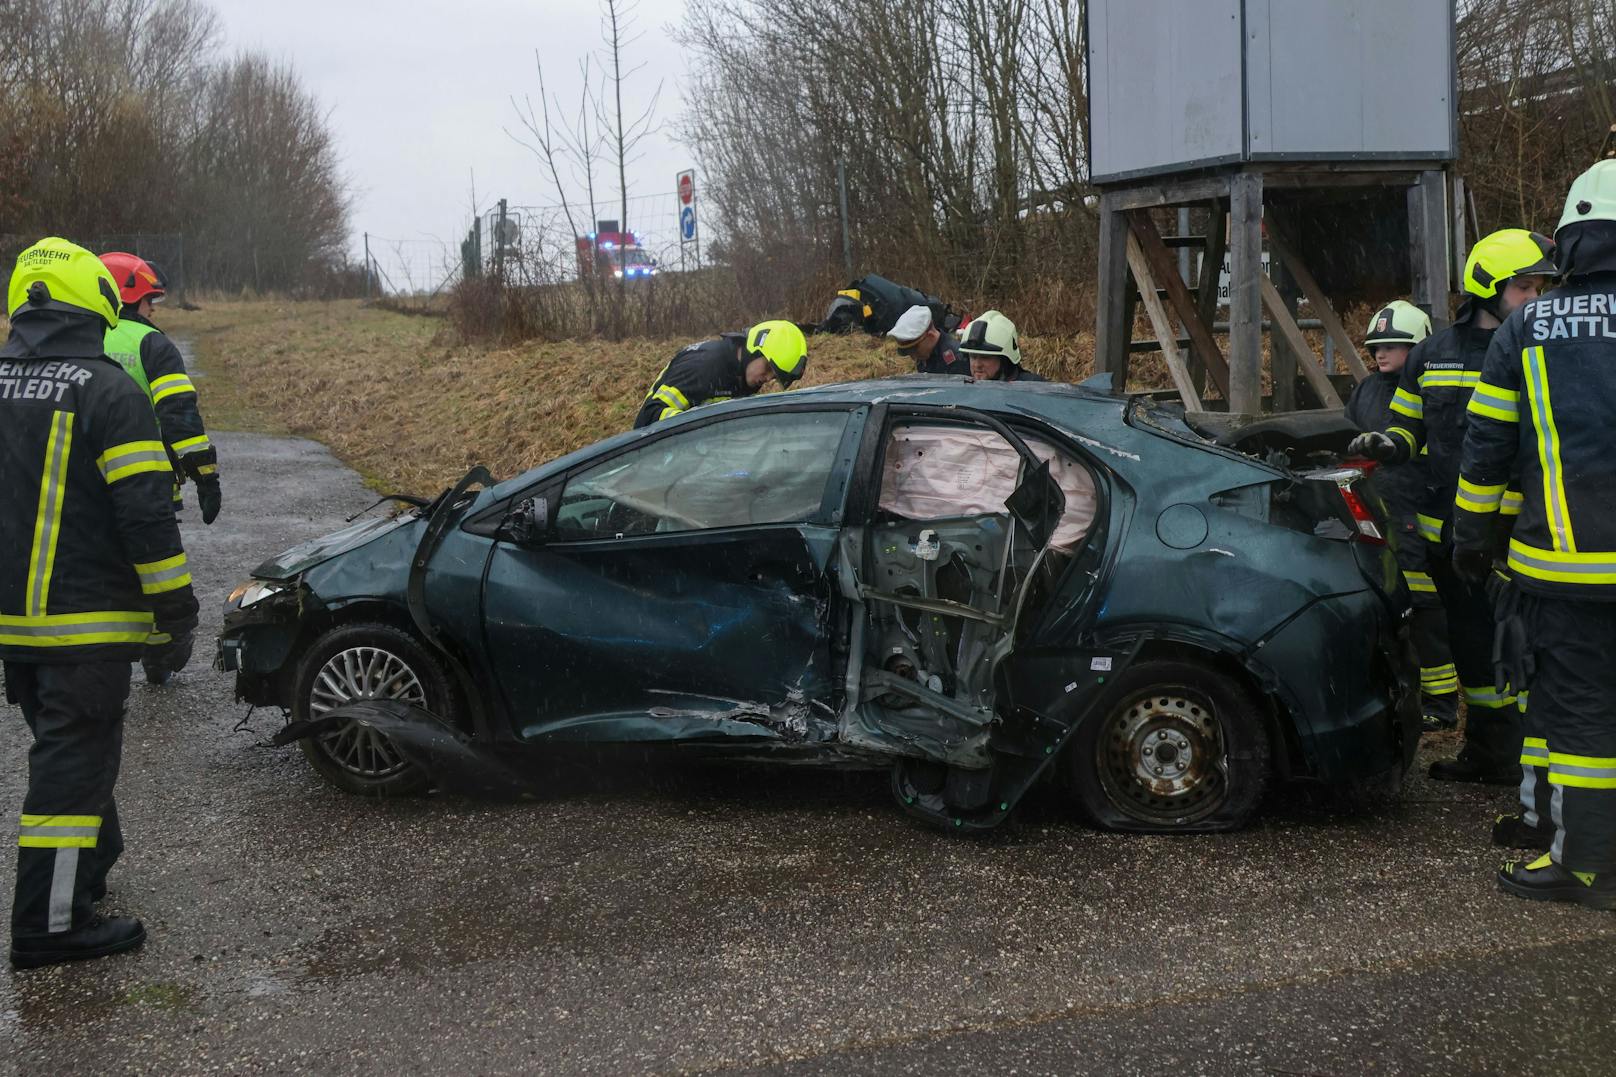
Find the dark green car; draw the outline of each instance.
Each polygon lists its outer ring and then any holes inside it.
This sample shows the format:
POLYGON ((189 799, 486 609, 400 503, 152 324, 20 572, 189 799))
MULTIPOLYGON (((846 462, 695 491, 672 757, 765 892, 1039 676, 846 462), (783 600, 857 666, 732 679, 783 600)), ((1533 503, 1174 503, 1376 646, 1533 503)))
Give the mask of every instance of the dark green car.
POLYGON ((1222 830, 1242 824, 1274 780, 1394 789, 1411 763, 1418 735, 1417 668, 1407 642, 1408 601, 1363 472, 1336 462, 1350 432, 1331 416, 1240 425, 1082 386, 977 384, 957 378, 915 376, 794 391, 708 407, 591 446, 499 484, 476 471, 451 490, 390 518, 364 522, 267 560, 229 600, 218 658, 244 700, 286 708, 314 766, 334 784, 355 792, 398 793, 427 787, 451 744, 458 766, 511 772, 565 744, 665 743, 719 753, 891 768, 893 792, 905 810, 954 829, 994 827, 1037 780, 1057 777, 1094 821, 1119 830, 1222 830))

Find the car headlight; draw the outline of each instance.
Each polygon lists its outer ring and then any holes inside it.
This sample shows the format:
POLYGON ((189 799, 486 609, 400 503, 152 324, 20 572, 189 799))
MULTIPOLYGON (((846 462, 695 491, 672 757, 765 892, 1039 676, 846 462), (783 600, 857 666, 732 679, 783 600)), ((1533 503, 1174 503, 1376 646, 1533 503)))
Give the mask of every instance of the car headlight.
POLYGON ((293 585, 287 581, 250 579, 235 588, 230 594, 227 600, 227 607, 243 609, 273 595, 290 589, 293 585))

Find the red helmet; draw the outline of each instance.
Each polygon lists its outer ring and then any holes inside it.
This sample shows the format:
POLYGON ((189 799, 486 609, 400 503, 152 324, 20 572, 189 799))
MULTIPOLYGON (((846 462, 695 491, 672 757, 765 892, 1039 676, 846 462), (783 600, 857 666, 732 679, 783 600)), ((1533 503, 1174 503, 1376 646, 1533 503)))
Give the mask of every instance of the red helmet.
POLYGON ((99 256, 117 282, 122 303, 129 306, 135 305, 148 296, 160 297, 165 294, 164 283, 159 273, 148 263, 136 255, 123 252, 109 252, 99 256))

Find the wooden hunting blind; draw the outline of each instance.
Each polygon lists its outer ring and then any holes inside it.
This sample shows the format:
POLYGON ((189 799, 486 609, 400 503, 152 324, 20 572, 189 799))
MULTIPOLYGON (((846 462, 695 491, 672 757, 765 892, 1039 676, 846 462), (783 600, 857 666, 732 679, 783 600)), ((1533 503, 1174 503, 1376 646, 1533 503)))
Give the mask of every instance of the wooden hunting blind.
POLYGON ((1251 413, 1262 411, 1263 334, 1269 332, 1274 409, 1341 405, 1344 391, 1367 371, 1336 311, 1342 302, 1377 303, 1409 294, 1440 326, 1448 320, 1449 248, 1446 165, 1456 156, 1454 0, 1091 0, 1087 7, 1091 178, 1099 190, 1100 240, 1097 367, 1125 389, 1130 355, 1160 351, 1186 408, 1251 413), (1333 377, 1303 330, 1319 329, 1347 368, 1333 377), (1132 339, 1137 304, 1143 304, 1154 338, 1132 339), (1227 318, 1218 321, 1220 274, 1228 256, 1227 318), (1198 265, 1174 252, 1200 252, 1198 265), (1298 321, 1303 299, 1312 320, 1298 321))

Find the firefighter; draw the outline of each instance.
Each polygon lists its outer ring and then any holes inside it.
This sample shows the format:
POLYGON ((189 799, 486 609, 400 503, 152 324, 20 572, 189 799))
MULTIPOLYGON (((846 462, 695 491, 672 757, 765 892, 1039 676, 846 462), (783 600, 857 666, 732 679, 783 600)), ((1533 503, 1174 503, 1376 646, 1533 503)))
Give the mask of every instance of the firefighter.
MULTIPOLYGON (((1416 651, 1421 661, 1421 692, 1424 729, 1429 732, 1456 727, 1459 681, 1447 641, 1446 618, 1427 564, 1428 544, 1419 537, 1417 519, 1427 483, 1423 457, 1413 457, 1402 464, 1379 467, 1373 479, 1398 536, 1396 555, 1414 603, 1412 627, 1416 651)), ((1388 410, 1411 349, 1430 335, 1430 317, 1407 301, 1395 300, 1373 314, 1364 339, 1375 372, 1357 384, 1346 408, 1347 419, 1362 432, 1384 430, 1394 417, 1388 410)))
POLYGON ((793 322, 777 320, 758 323, 742 333, 727 333, 713 339, 688 345, 677 353, 657 377, 632 425, 637 430, 705 403, 753 395, 773 376, 786 390, 805 373, 807 357, 806 336, 793 322))
POLYGON ((849 333, 858 329, 874 337, 888 333, 902 315, 916 305, 927 306, 935 324, 943 333, 958 328, 961 319, 941 299, 874 274, 870 274, 855 281, 836 295, 819 327, 821 333, 849 333))
POLYGON ((931 374, 970 375, 970 363, 959 351, 958 341, 950 334, 942 331, 935 325, 932 309, 923 305, 915 305, 903 314, 887 334, 897 342, 897 352, 901 356, 914 358, 916 373, 931 374))
POLYGON ((977 381, 1042 382, 1048 380, 1023 368, 1016 325, 998 310, 989 310, 963 326, 960 350, 968 357, 972 377, 977 381))
POLYGON ((1492 520, 1518 471, 1523 504, 1507 546, 1508 583, 1500 600, 1500 679, 1530 690, 1529 731, 1522 745, 1524 820, 1553 831, 1551 848, 1534 862, 1507 861, 1498 875, 1501 888, 1518 896, 1616 909, 1616 666, 1616 507, 1616 440, 1610 425, 1616 410, 1616 160, 1603 160, 1573 181, 1555 236, 1556 262, 1565 282, 1513 313, 1496 333, 1468 408, 1469 419, 1455 508, 1454 569, 1466 578, 1483 578, 1493 566, 1492 520), (1546 765, 1548 796, 1534 786, 1533 773, 1546 765))
POLYGON ((1467 712, 1463 745, 1455 760, 1438 760, 1429 768, 1432 779, 1504 785, 1515 784, 1520 735, 1514 696, 1493 684, 1491 655, 1494 631, 1493 609, 1482 587, 1453 574, 1451 562, 1451 514, 1458 483, 1459 456, 1466 425, 1466 409, 1494 330, 1510 313, 1537 296, 1543 278, 1555 274, 1549 239, 1522 229, 1505 229, 1479 239, 1466 262, 1463 283, 1467 296, 1454 324, 1413 347, 1390 406, 1394 422, 1385 430, 1360 434, 1350 450, 1398 466, 1421 454, 1427 462, 1427 490, 1416 521, 1420 535, 1435 547, 1428 551, 1427 567, 1447 616, 1449 641, 1467 712))
POLYGON ((9 337, 0 353, 0 565, 0 650, 8 701, 18 704, 33 735, 27 791, 22 805, 10 959, 19 968, 107 955, 141 945, 145 928, 133 917, 102 917, 93 908, 123 847, 114 795, 132 660, 143 655, 177 671, 189 658, 197 607, 171 501, 172 471, 150 404, 139 388, 104 352, 105 332, 118 324, 118 291, 111 275, 93 253, 59 238, 46 238, 21 254, 8 286, 9 337))
POLYGON ((181 499, 180 485, 187 477, 196 484, 198 502, 204 524, 212 524, 221 507, 221 495, 215 450, 208 437, 198 408, 196 391, 177 347, 150 321, 155 305, 163 300, 167 288, 156 269, 136 255, 113 251, 100 256, 118 284, 121 303, 118 325, 106 333, 106 354, 125 368, 152 401, 164 442, 176 467, 177 482, 173 494, 177 507, 181 499))

